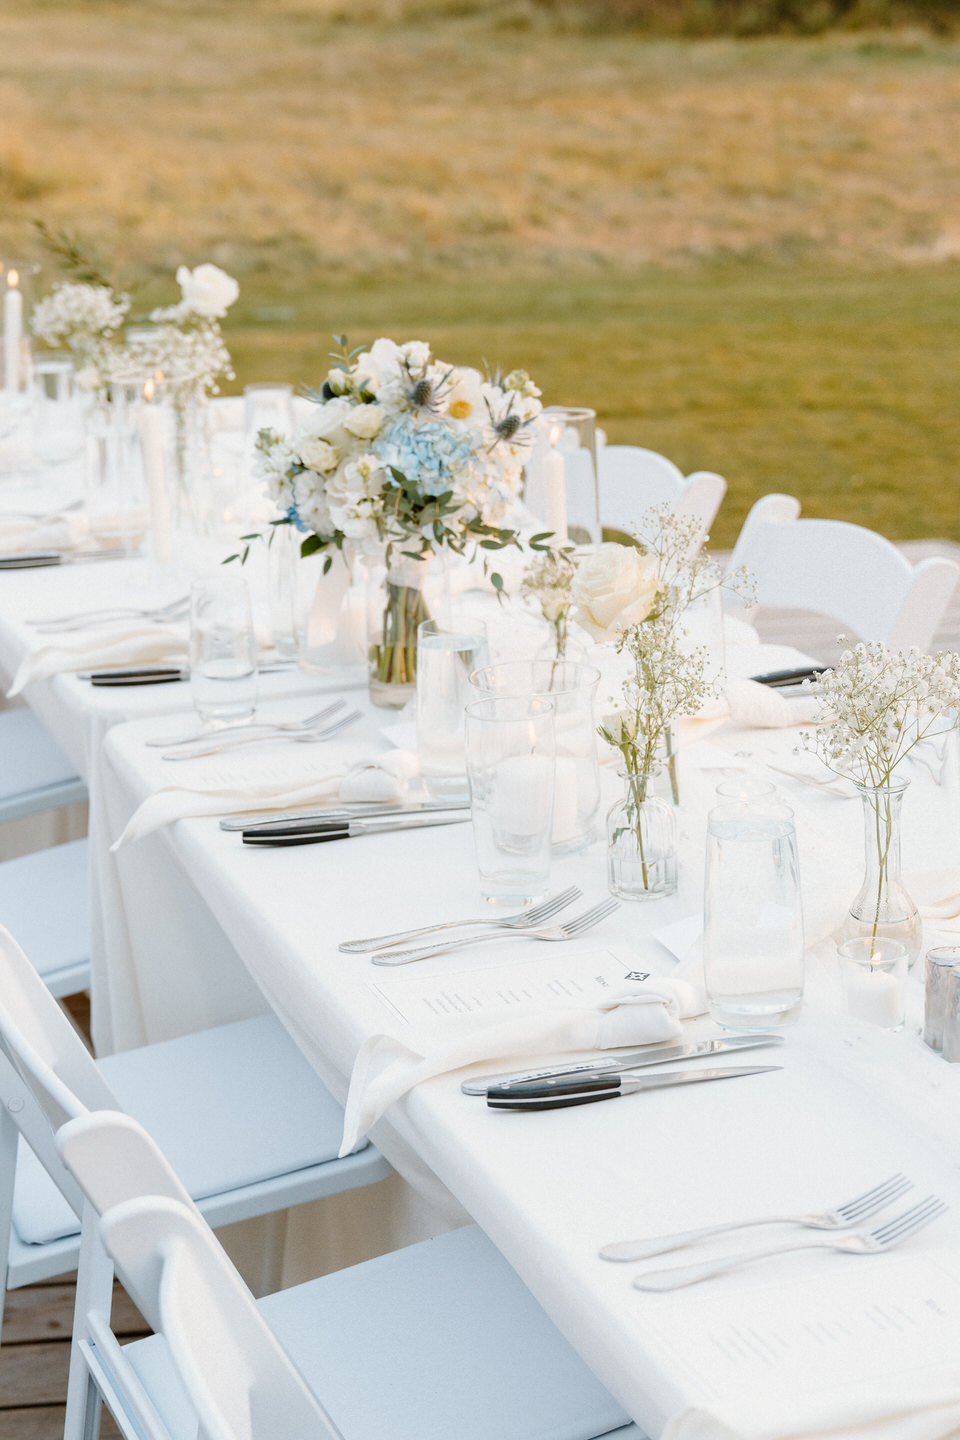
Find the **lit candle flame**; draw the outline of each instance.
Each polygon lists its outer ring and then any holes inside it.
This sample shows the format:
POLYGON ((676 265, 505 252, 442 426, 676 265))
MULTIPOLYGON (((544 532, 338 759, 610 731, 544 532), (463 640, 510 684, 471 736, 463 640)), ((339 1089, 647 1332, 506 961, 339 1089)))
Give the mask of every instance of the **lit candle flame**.
POLYGON ((19 272, 15 269, 10 269, 7 274, 7 285, 12 289, 18 287, 19 283, 19 272))
POLYGON ((556 447, 561 439, 563 427, 558 425, 551 426, 549 437, 551 447, 556 447))
POLYGON ((155 389, 154 383, 152 379, 147 379, 144 385, 143 392, 143 399, 150 402, 153 398, 155 389))

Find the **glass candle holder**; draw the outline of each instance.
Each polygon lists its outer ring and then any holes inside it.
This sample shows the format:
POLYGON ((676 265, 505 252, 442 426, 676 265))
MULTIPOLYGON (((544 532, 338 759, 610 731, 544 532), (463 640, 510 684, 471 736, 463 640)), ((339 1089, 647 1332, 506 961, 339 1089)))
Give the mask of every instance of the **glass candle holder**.
POLYGON ((925 994, 923 1040, 930 1048, 938 1052, 942 1051, 945 1025, 948 981, 951 970, 960 965, 960 946, 946 946, 932 949, 926 953, 925 968, 925 994))
POLYGON ((906 946, 899 941, 880 936, 856 936, 837 946, 846 1006, 849 1013, 857 1018, 887 1029, 898 1029, 904 1024, 904 1005, 909 956, 906 946))
POLYGON ((775 786, 772 782, 752 777, 744 776, 723 781, 718 784, 715 791, 717 797, 721 802, 730 801, 741 802, 748 805, 772 800, 776 792, 775 786))

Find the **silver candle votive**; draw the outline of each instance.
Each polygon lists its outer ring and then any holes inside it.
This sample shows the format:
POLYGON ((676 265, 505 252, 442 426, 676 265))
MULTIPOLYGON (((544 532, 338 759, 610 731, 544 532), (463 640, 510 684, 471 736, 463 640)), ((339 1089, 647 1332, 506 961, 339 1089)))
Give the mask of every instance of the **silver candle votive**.
POLYGON ((960 1062, 960 965, 951 969, 947 974, 942 1039, 942 1053, 944 1059, 954 1063, 960 1062))
POLYGON ((948 978, 952 968, 960 965, 960 946, 946 946, 933 949, 927 952, 925 964, 925 997, 923 1039, 928 1046, 937 1052, 942 1051, 948 978))

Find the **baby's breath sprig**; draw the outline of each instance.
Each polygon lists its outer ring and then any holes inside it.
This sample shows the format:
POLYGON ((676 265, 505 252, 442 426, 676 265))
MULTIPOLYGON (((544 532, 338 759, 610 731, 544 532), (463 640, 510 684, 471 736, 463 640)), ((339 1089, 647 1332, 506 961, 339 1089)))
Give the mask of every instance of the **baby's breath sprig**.
POLYGON ((554 628, 555 652, 558 659, 562 659, 566 651, 572 584, 576 568, 574 547, 551 548, 547 542, 548 535, 533 536, 529 543, 536 556, 526 570, 520 589, 521 596, 534 599, 539 603, 544 618, 554 628))

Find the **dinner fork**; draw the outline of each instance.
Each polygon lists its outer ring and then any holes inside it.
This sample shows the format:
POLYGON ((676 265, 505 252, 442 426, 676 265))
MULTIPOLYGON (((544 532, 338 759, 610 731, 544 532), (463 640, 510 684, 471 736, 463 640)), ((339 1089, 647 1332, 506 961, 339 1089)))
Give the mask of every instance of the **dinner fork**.
POLYGON ((501 939, 527 938, 552 942, 560 942, 575 938, 593 928, 609 915, 620 908, 619 902, 609 898, 579 916, 557 926, 540 929, 516 927, 509 930, 500 930, 490 934, 469 936, 415 949, 380 953, 373 956, 373 964, 384 966, 392 966, 410 963, 437 954, 446 953, 476 944, 482 944, 501 939))
POLYGON ((297 743, 315 743, 329 739, 362 718, 362 711, 352 710, 345 715, 339 716, 326 726, 296 733, 282 733, 278 735, 270 732, 242 737, 231 737, 230 741, 182 752, 173 753, 167 752, 160 757, 164 760, 173 762, 200 758, 232 751, 244 745, 285 739, 297 743))
POLYGON ((581 897, 582 892, 578 886, 573 885, 542 902, 515 915, 496 918, 488 916, 460 921, 449 921, 365 939, 342 942, 337 948, 344 953, 363 953, 388 947, 402 941, 415 939, 446 929, 488 925, 500 929, 515 929, 536 924, 552 917, 572 901, 581 897))
POLYGON ((724 1273, 741 1265, 765 1258, 800 1250, 823 1248, 859 1255, 878 1254, 895 1247, 923 1229, 947 1211, 948 1205, 935 1196, 929 1196, 910 1209, 868 1232, 860 1231, 842 1235, 825 1235, 815 1239, 759 1249, 702 1264, 645 1272, 634 1278, 633 1286, 639 1290, 660 1292, 684 1287, 724 1273))
POLYGON ((67 633, 114 620, 126 619, 162 622, 184 618, 189 608, 189 597, 183 596, 163 606, 147 607, 114 607, 78 612, 58 617, 42 617, 28 621, 41 633, 67 633))
POLYGON ((858 1196, 825 1212, 791 1215, 775 1215, 736 1221, 674 1233, 651 1239, 617 1242, 603 1246, 599 1252, 601 1258, 612 1261, 638 1261, 681 1248, 701 1240, 738 1229, 773 1224, 795 1224, 814 1229, 845 1229, 871 1217, 912 1187, 912 1182, 899 1173, 858 1196))
POLYGON ((143 742, 150 747, 172 747, 214 740, 218 736, 229 738, 237 737, 244 738, 256 731, 267 729, 273 732, 293 732, 314 728, 329 716, 344 707, 345 701, 339 699, 318 712, 300 720, 285 722, 243 722, 230 726, 221 727, 215 731, 208 729, 197 731, 185 736, 154 737, 143 742))

